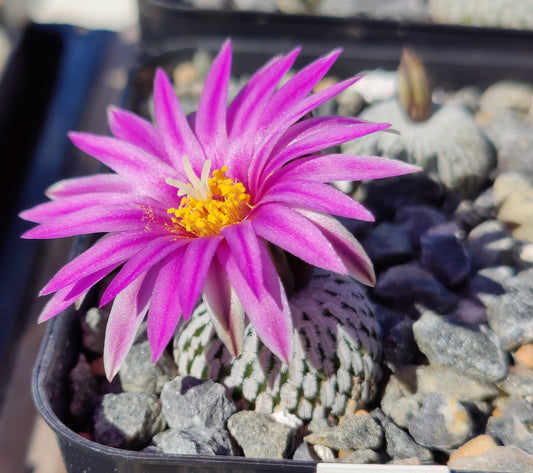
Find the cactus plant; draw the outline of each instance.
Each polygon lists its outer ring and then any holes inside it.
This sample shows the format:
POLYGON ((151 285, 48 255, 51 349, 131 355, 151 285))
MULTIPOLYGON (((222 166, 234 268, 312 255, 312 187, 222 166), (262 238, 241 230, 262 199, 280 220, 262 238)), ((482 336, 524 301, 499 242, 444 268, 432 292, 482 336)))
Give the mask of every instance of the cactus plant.
POLYGON ((400 134, 386 133, 374 136, 367 136, 341 145, 342 152, 348 154, 386 156, 412 163, 422 167, 430 178, 460 196, 472 196, 484 186, 487 180, 487 175, 496 163, 494 149, 492 145, 479 127, 471 110, 462 103, 433 104, 431 100, 432 95, 430 85, 423 62, 412 50, 406 49, 402 55, 398 72, 399 87, 398 98, 375 102, 365 109, 359 116, 363 119, 372 121, 387 119, 400 134))
POLYGON ((429 0, 428 7, 429 14, 434 21, 438 23, 457 23, 468 25, 495 27, 501 27, 519 29, 531 29, 533 26, 533 0, 525 0, 521 1, 511 0, 429 0))
POLYGON ((242 354, 236 359, 232 357, 215 334, 210 315, 204 303, 198 306, 190 320, 181 327, 174 341, 174 357, 181 374, 213 379, 226 385, 233 393, 234 398, 242 400, 245 406, 264 412, 272 412, 283 408, 304 420, 343 414, 349 398, 363 405, 372 399, 381 370, 378 362, 381 351, 380 329, 370 302, 366 297, 364 288, 352 278, 321 270, 315 270, 309 284, 291 297, 290 304, 294 327, 294 345, 291 365, 287 367, 262 344, 251 325, 246 329, 242 354))

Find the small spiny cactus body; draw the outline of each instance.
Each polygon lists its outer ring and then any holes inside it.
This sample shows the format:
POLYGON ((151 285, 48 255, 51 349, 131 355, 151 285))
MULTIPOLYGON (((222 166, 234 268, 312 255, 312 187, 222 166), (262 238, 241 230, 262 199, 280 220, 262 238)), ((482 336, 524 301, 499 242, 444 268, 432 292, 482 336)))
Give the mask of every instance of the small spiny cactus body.
POLYGON ((209 378, 222 383, 232 390, 235 398, 243 400, 250 408, 269 413, 283 408, 304 420, 332 415, 343 415, 349 398, 363 405, 372 399, 381 371, 378 362, 381 351, 380 329, 371 305, 362 286, 350 277, 315 269, 313 277, 307 287, 293 295, 290 300, 294 329, 293 357, 289 368, 276 358, 260 341, 251 324, 246 328, 242 354, 235 360, 215 335, 210 316, 204 304, 200 305, 191 318, 180 330, 174 341, 174 356, 181 375, 209 378))
POLYGON ((428 5, 428 11, 432 20, 438 23, 455 23, 459 24, 489 27, 499 27, 530 30, 533 26, 533 0, 522 0, 522 1, 510 0, 429 0, 428 5))

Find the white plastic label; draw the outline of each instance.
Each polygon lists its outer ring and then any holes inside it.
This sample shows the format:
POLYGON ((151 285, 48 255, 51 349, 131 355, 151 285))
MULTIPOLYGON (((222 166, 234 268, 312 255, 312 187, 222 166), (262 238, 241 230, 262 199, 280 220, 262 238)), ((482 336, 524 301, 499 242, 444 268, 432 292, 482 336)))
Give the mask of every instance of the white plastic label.
POLYGON ((382 465, 372 464, 353 464, 331 463, 317 463, 317 473, 450 473, 450 470, 446 466, 436 465, 394 465, 386 464, 382 465))

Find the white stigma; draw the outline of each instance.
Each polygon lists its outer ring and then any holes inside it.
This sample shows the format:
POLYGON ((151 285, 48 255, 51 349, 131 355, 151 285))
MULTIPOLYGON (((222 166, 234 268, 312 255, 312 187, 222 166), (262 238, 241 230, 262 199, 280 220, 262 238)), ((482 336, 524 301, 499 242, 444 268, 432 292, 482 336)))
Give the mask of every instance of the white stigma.
POLYGON ((200 179, 197 176, 192 168, 190 162, 185 155, 183 158, 183 167, 186 175, 190 183, 187 183, 170 178, 165 179, 166 183, 178 189, 177 195, 180 196, 187 195, 199 201, 207 200, 211 195, 208 178, 211 170, 211 160, 206 160, 202 168, 200 179))

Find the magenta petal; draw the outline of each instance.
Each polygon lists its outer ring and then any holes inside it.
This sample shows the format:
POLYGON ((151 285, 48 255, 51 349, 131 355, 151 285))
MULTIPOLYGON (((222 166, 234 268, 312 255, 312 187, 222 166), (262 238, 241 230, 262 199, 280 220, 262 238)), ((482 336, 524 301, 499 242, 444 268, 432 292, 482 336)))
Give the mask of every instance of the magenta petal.
POLYGON ((243 275, 256 295, 260 294, 260 289, 263 284, 260 251, 259 247, 260 242, 253 228, 252 224, 248 219, 239 224, 226 227, 220 230, 232 252, 233 253, 243 275))
POLYGON ((264 118, 264 123, 277 123, 279 115, 290 113, 291 109, 305 97, 310 93, 313 88, 322 78, 330 68, 342 51, 338 49, 316 60, 298 72, 283 85, 274 95, 270 101, 269 108, 264 118))
POLYGON ((76 282, 57 291, 47 303, 41 312, 38 319, 39 323, 45 322, 69 307, 81 297, 86 294, 89 289, 117 267, 119 264, 115 264, 106 267, 87 276, 79 279, 76 282))
POLYGON ((203 297, 208 310, 211 316, 214 327, 217 334, 231 354, 236 357, 241 353, 243 345, 244 333, 244 310, 234 291, 231 286, 227 277, 217 258, 214 258, 208 271, 203 290, 203 297))
POLYGON ((375 285, 375 274, 372 262, 361 245, 355 238, 338 220, 325 214, 301 209, 296 210, 306 217, 321 229, 324 235, 331 243, 347 269, 350 276, 364 284, 371 286, 375 285))
POLYGON ((325 212, 344 217, 368 221, 374 221, 373 215, 363 206, 351 197, 336 189, 329 185, 308 181, 294 179, 289 181, 282 182, 271 187, 261 200, 261 204, 269 202, 281 202, 306 208, 310 208, 318 211, 325 212))
POLYGON ((227 138, 226 119, 227 97, 231 66, 231 44, 229 40, 223 45, 218 55, 213 62, 204 84, 204 88, 200 97, 195 122, 195 133, 206 152, 207 158, 211 160, 214 169, 220 168, 226 157, 228 136, 227 138))
POLYGON ((346 274, 346 269, 329 241, 315 225, 301 215, 285 205, 276 203, 268 203, 255 208, 251 217, 254 229, 258 235, 310 264, 319 267, 342 274, 346 274))
POLYGON ((232 102, 228 109, 228 129, 231 137, 239 138, 244 133, 248 131, 250 121, 255 124, 256 118, 260 117, 257 112, 263 109, 257 105, 269 100, 277 85, 293 64, 301 49, 297 48, 284 57, 276 57, 271 60, 255 73, 241 90, 232 102))
POLYGON ((362 76, 356 76, 337 83, 325 89, 311 95, 302 100, 298 105, 293 108, 287 116, 287 120, 292 123, 295 123, 297 119, 299 119, 320 105, 339 94, 341 92, 359 80, 362 76))
POLYGON ((156 362, 164 351, 173 335, 182 313, 179 298, 179 285, 175 276, 180 273, 183 247, 166 258, 159 269, 154 285, 153 293, 151 299, 147 323, 147 332, 152 354, 152 362, 156 362))
POLYGON ((133 191, 133 186, 123 177, 117 174, 110 173, 99 174, 62 180, 55 183, 46 190, 46 194, 50 199, 54 200, 92 193, 106 192, 117 193, 125 193, 133 191))
POLYGON ((169 158, 175 169, 182 169, 182 164, 183 156, 186 156, 196 172, 199 173, 205 160, 204 153, 193 132, 181 107, 168 77, 162 69, 158 69, 155 76, 153 97, 154 103, 155 118, 169 158))
POLYGON ((283 116, 276 119, 273 126, 270 127, 267 139, 261 143, 259 151, 255 159, 256 165, 251 168, 249 175, 250 187, 255 190, 261 182, 262 176, 261 172, 268 161, 274 147, 281 138, 287 129, 308 113, 323 103, 336 95, 359 79, 359 77, 355 77, 350 79, 340 82, 321 91, 313 94, 302 100, 291 109, 283 116))
POLYGON ((88 249, 61 268, 42 290, 40 295, 45 295, 59 290, 65 287, 73 284, 78 280, 101 270, 112 265, 119 265, 143 248, 146 244, 151 239, 150 235, 124 232, 105 236, 88 249))
POLYGON ((284 289, 268 252, 263 244, 261 248, 260 256, 262 260, 263 276, 264 285, 262 289, 260 297, 256 297, 243 276, 235 259, 228 247, 223 242, 217 253, 219 260, 247 315, 262 342, 279 358, 289 365, 292 353, 292 322, 290 310, 284 289))
POLYGON ((41 204, 20 213, 19 216, 24 219, 36 223, 43 223, 56 218, 73 213, 86 211, 91 207, 100 206, 107 207, 109 213, 113 213, 113 208, 135 204, 138 206, 150 204, 155 205, 159 205, 159 203, 145 197, 127 194, 119 193, 102 192, 98 193, 85 194, 52 201, 41 204))
POLYGON ((261 153, 261 162, 264 163, 267 156, 271 153, 273 148, 281 138, 287 129, 307 114, 320 105, 338 94, 361 78, 358 76, 340 82, 321 91, 313 94, 303 99, 293 107, 282 117, 275 120, 274 124, 270 129, 270 135, 268 140, 263 143, 263 149, 261 153))
POLYGON ((168 157, 157 128, 148 121, 141 117, 131 112, 115 107, 109 107, 108 112, 108 121, 111 131, 115 137, 123 141, 129 142, 168 163, 168 157))
POLYGON ((108 286, 101 298, 100 306, 104 306, 109 302, 128 285, 132 283, 135 279, 158 263, 173 251, 186 244, 186 240, 182 240, 174 241, 173 235, 166 235, 147 242, 143 248, 130 257, 118 274, 114 278, 108 286))
POLYGON ((62 289, 56 293, 48 300, 40 314, 38 318, 38 323, 42 323, 49 320, 63 311, 73 304, 79 297, 69 297, 68 295, 71 291, 72 287, 69 287, 62 289))
POLYGON ((257 133, 258 124, 262 118, 267 104, 278 83, 291 67, 300 51, 299 47, 284 57, 278 57, 273 59, 254 74, 232 102, 228 109, 228 128, 230 148, 227 163, 229 168, 241 167, 236 171, 232 172, 243 181, 248 170, 248 163, 237 157, 245 155, 252 155, 257 133))
POLYGON ((363 122, 357 119, 342 117, 319 117, 302 121, 294 125, 289 131, 295 128, 301 131, 288 142, 285 142, 285 135, 278 143, 272 152, 272 156, 264 169, 262 174, 266 176, 277 169, 294 159, 317 152, 329 147, 343 143, 368 134, 388 128, 391 125, 384 123, 377 123, 363 122))
POLYGON ((331 182, 345 180, 359 181, 382 178, 397 176, 422 171, 420 167, 398 160, 385 158, 339 154, 316 156, 301 159, 287 165, 272 176, 272 181, 275 182, 279 179, 287 180, 296 179, 304 179, 319 182, 331 182))
POLYGON ((173 192, 169 193, 170 189, 162 185, 166 178, 172 178, 179 177, 176 170, 159 159, 134 145, 111 137, 101 136, 86 133, 70 132, 69 136, 74 144, 83 151, 94 157, 114 171, 135 183, 143 184, 138 186, 144 193, 148 193, 154 197, 164 201, 173 192))
POLYGON ((106 329, 103 358, 105 371, 108 379, 112 380, 117 373, 134 341, 138 329, 147 311, 153 287, 154 274, 151 273, 143 275, 137 279, 115 298, 106 329))
MULTIPOLYGON (((286 148, 303 141, 315 141, 321 135, 327 135, 326 138, 333 134, 346 137, 345 133, 352 130, 353 127, 366 122, 360 119, 352 117, 330 116, 319 116, 308 118, 296 123, 288 128, 281 137, 272 150, 272 155, 276 155, 284 152, 286 148)), ((327 143, 329 143, 329 139, 326 139, 327 143)))
POLYGON ((199 297, 212 260, 217 248, 222 240, 221 236, 213 236, 211 237, 206 237, 191 239, 187 247, 184 255, 179 279, 180 289, 180 301, 184 317, 189 318, 199 297))
POLYGON ((87 209, 58 217, 43 223, 29 230, 22 235, 22 238, 33 238, 37 239, 48 238, 60 238, 84 234, 139 230, 144 228, 143 216, 145 218, 145 210, 139 207, 137 203, 133 202, 129 202, 123 205, 110 208, 98 206, 91 207, 87 209))

